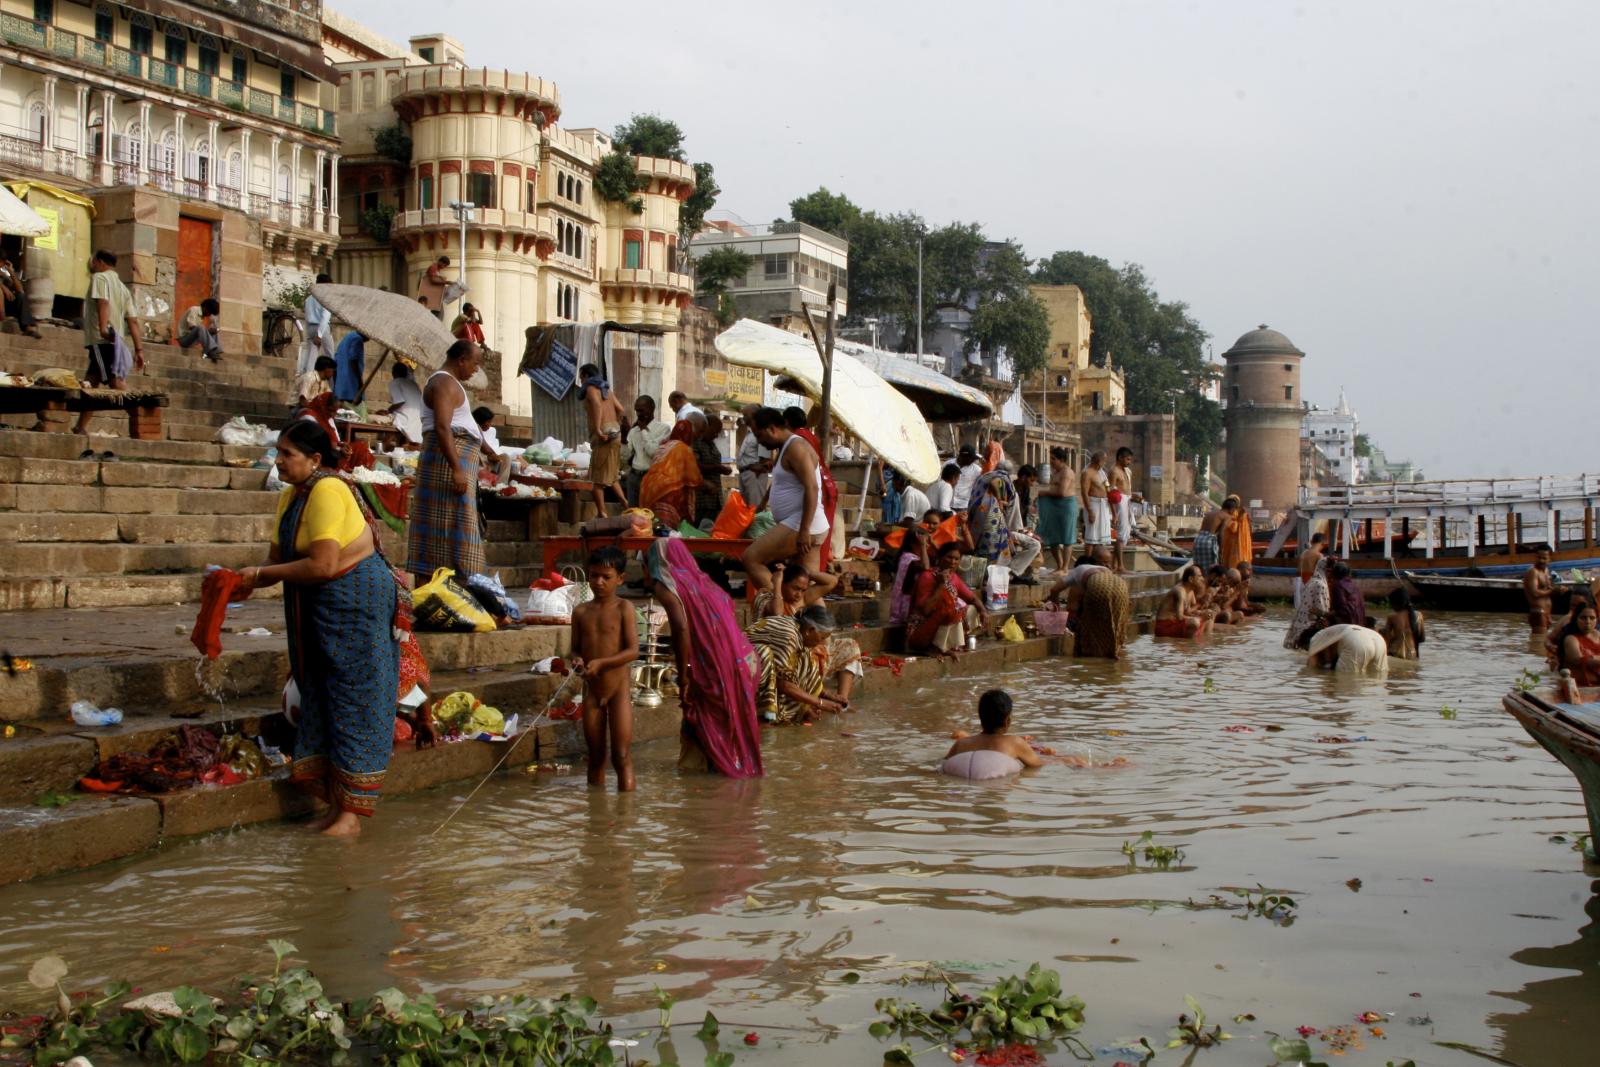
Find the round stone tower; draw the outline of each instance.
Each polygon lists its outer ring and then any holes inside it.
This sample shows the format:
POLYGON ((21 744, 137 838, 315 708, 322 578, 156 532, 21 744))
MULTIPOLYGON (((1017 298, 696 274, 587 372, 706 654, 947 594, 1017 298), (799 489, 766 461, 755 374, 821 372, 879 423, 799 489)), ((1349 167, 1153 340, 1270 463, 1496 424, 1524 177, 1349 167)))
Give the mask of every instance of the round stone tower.
POLYGON ((1300 442, 1303 406, 1300 390, 1300 367, 1305 354, 1284 335, 1264 324, 1240 337, 1223 355, 1227 365, 1223 394, 1226 412, 1228 490, 1241 498, 1245 506, 1280 513, 1295 505, 1300 477, 1300 442))

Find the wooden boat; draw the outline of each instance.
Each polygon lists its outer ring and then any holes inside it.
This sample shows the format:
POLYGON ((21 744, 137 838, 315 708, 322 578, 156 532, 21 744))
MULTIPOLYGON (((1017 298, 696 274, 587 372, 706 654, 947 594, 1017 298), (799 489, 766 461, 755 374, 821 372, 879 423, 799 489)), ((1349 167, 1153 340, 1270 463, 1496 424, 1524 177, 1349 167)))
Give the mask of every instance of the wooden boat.
MULTIPOLYGON (((1600 841, 1600 702, 1575 706, 1558 704, 1553 687, 1538 687, 1529 691, 1513 690, 1503 698, 1503 706, 1537 742, 1568 768, 1577 779, 1581 789, 1588 819, 1590 836, 1584 857, 1591 862, 1596 862, 1595 844, 1600 841)), ((1588 701, 1600 701, 1600 689, 1584 689, 1581 695, 1588 701)))
MULTIPOLYGON (((1441 575, 1407 569, 1401 572, 1417 599, 1427 605, 1447 610, 1507 612, 1524 613, 1527 609, 1521 577, 1491 577, 1480 575, 1441 575)), ((1581 580, 1557 584, 1553 601, 1553 612, 1559 616, 1568 610, 1572 591, 1586 587, 1581 580)))

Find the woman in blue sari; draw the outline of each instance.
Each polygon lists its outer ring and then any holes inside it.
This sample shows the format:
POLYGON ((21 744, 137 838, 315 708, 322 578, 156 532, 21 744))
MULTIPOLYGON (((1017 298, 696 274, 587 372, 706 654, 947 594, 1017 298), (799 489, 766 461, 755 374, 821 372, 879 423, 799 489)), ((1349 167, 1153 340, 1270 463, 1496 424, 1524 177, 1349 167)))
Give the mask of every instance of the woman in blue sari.
POLYGON ((291 780, 331 808, 313 827, 329 835, 351 836, 360 832, 359 817, 372 816, 393 744, 399 673, 398 625, 405 626, 409 597, 380 552, 370 513, 353 485, 334 474, 338 456, 325 430, 310 420, 297 420, 279 435, 276 466, 286 487, 281 496, 269 564, 245 569, 240 579, 247 590, 283 582, 290 665, 301 699, 291 780))

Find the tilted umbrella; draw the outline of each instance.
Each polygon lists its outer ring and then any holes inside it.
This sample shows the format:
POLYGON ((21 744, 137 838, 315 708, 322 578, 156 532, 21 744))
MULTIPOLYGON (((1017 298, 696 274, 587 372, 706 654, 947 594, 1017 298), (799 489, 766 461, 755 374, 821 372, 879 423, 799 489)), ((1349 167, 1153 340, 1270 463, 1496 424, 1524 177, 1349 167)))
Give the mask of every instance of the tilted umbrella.
MULTIPOLYGON (((446 352, 456 339, 424 305, 401 294, 362 286, 323 283, 314 285, 309 293, 337 319, 364 336, 403 356, 430 373, 443 367, 446 352)), ((487 377, 481 370, 466 384, 480 390, 488 385, 487 377)))
POLYGON ((39 237, 47 235, 51 232, 51 224, 12 192, 9 188, 0 184, 0 233, 26 237, 39 237))
MULTIPOLYGON (((940 460, 930 429, 915 403, 859 361, 836 349, 833 356, 833 377, 830 407, 835 418, 886 462, 919 483, 935 481, 940 471, 940 460)), ((811 339, 745 318, 715 338, 716 349, 731 364, 765 369, 792 380, 807 396, 821 398, 823 364, 811 339)))

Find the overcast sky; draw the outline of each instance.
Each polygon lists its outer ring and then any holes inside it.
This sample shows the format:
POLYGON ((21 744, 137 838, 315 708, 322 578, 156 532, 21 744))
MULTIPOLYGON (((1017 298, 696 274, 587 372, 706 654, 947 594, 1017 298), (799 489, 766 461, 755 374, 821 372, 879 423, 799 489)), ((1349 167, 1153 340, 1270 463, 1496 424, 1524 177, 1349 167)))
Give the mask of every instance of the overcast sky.
POLYGON ((1596 466, 1595 294, 1600 184, 1600 4, 1588 3, 950 2, 591 4, 464 0, 448 7, 408 0, 342 0, 332 6, 394 39, 445 29, 464 43, 469 63, 535 73, 559 84, 565 126, 611 128, 636 112, 659 112, 687 130, 689 155, 715 164, 724 208, 757 223, 786 213, 788 200, 824 184, 869 209, 918 211, 932 224, 976 220, 995 238, 1016 238, 1034 258, 1067 248, 1142 264, 1164 298, 1187 301, 1220 355, 1243 332, 1265 321, 1305 349, 1304 396, 1331 408, 1342 385, 1374 442, 1436 476, 1572 473, 1596 466))

